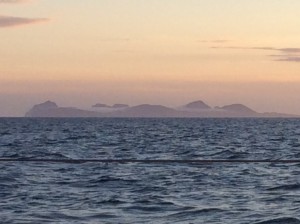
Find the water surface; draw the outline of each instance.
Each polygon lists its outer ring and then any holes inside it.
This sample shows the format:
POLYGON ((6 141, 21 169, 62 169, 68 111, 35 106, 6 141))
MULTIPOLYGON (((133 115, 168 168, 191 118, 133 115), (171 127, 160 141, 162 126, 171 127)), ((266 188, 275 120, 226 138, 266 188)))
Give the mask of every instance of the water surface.
MULTIPOLYGON (((3 223, 221 223, 300 223, 300 164, 229 164, 153 164, 133 163, 121 164, 99 163, 65 164, 33 162, 2 162, 0 166, 0 216, 3 223)), ((300 159, 300 119, 294 119, 41 119, 1 118, 0 123, 0 158, 99 159, 300 159)))

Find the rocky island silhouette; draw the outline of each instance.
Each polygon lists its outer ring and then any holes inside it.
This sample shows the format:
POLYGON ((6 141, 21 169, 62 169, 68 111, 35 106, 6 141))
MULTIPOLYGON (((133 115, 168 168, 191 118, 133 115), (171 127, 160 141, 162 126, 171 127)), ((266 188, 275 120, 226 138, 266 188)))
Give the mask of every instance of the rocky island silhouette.
POLYGON ((48 101, 33 106, 25 115, 25 117, 184 117, 215 118, 222 117, 226 118, 243 117, 300 117, 297 115, 287 114, 272 112, 259 113, 248 107, 242 104, 234 104, 222 106, 212 107, 200 100, 191 102, 177 108, 173 108, 160 105, 143 104, 134 106, 130 106, 126 104, 115 104, 112 106, 100 103, 93 104, 89 110, 72 107, 60 107, 54 102, 48 100, 48 101))

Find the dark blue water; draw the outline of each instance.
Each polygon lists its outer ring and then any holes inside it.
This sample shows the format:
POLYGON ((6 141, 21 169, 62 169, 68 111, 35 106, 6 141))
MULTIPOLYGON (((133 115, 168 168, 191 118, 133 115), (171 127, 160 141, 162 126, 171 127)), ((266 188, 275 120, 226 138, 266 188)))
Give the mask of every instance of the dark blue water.
MULTIPOLYGON (((0 162, 0 223, 221 223, 229 224, 236 223, 281 223, 300 223, 300 164, 228 164, 144 164, 140 163, 114 164, 93 163, 65 164, 34 162, 0 162)), ((300 159, 300 120, 294 119, 9 119, 1 118, 0 123, 0 158, 99 159, 300 159)))

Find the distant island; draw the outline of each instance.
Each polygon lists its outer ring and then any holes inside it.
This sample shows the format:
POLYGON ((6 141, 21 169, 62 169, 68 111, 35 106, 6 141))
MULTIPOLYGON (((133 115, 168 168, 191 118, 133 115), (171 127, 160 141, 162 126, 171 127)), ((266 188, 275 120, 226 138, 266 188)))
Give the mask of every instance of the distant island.
POLYGON ((55 102, 49 101, 35 105, 25 114, 25 117, 150 117, 185 117, 214 118, 222 117, 226 118, 243 117, 300 117, 297 115, 278 113, 273 112, 259 113, 242 104, 233 104, 220 107, 212 107, 200 100, 188 103, 187 103, 187 104, 177 108, 172 108, 161 105, 155 105, 145 104, 134 106, 130 106, 126 104, 115 104, 111 106, 101 103, 97 103, 91 106, 90 109, 81 109, 73 107, 60 107, 55 102))

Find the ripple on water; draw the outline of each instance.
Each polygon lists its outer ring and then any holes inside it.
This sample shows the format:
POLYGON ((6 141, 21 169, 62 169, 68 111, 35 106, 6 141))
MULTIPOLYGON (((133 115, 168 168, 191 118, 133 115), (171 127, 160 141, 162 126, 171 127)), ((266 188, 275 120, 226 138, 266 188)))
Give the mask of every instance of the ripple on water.
POLYGON ((290 217, 280 217, 282 218, 271 219, 264 221, 254 223, 256 224, 300 224, 300 220, 296 218, 290 217))
POLYGON ((300 190, 300 184, 298 183, 296 184, 281 185, 279 186, 273 187, 266 189, 269 191, 296 191, 300 190))

